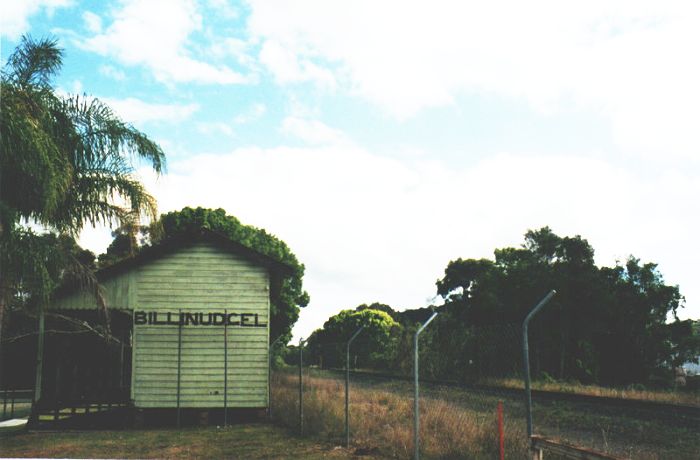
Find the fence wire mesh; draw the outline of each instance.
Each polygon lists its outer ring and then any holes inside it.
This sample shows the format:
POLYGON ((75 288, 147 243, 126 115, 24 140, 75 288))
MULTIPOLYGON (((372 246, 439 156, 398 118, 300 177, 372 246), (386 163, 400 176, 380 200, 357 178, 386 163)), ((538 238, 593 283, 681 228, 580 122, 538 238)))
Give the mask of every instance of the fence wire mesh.
POLYGON ((566 330, 561 330, 554 334, 546 334, 547 323, 541 318, 535 317, 530 325, 530 367, 532 375, 532 396, 534 435, 593 450, 620 458, 646 459, 677 458, 700 458, 700 447, 693 439, 700 437, 700 408, 698 404, 698 392, 691 389, 655 388, 638 384, 615 387, 586 384, 586 376, 589 372, 581 362, 568 360, 564 344, 566 340, 566 330), (582 375, 582 380, 565 376, 573 374, 582 375))
MULTIPOLYGON (((522 348, 522 323, 469 327, 459 334, 443 335, 438 327, 426 330, 420 344, 420 452, 426 458, 500 458, 499 401, 503 409, 503 432, 505 458, 527 458, 531 442, 527 437, 522 348)), ((622 458, 665 458, 671 444, 682 435, 688 447, 699 433, 695 418, 677 418, 672 412, 663 412, 667 418, 655 416, 658 407, 645 408, 633 401, 620 399, 621 394, 580 396, 586 387, 577 383, 556 383, 547 364, 557 360, 557 347, 540 339, 536 318, 530 328, 530 361, 533 380, 532 387, 534 434, 622 458)), ((413 330, 395 337, 389 346, 380 350, 365 349, 359 336, 350 351, 350 387, 349 396, 350 448, 360 453, 378 452, 400 458, 413 457, 413 330)), ((300 375, 298 346, 287 349, 286 366, 273 371, 272 392, 273 418, 291 427, 299 427, 299 375, 303 381, 303 433, 341 445, 345 445, 345 365, 346 341, 304 345, 300 375)), ((675 452, 674 458, 696 458, 700 451, 686 448, 675 452)))
MULTIPOLYGON (((527 450, 522 397, 505 385, 517 385, 521 363, 517 324, 497 328, 475 328, 460 339, 437 340, 428 327, 420 340, 420 452, 427 457, 472 458, 499 458, 499 441, 497 409, 499 401, 505 401, 506 454, 519 459, 527 450), (501 355, 502 361, 494 364, 490 358, 501 355), (453 371, 461 369, 456 380, 453 371), (449 354, 444 352, 445 347, 452 347, 449 354)), ((390 350, 366 350, 360 336, 350 351, 349 415, 351 448, 361 452, 381 452, 402 458, 413 456, 414 385, 413 378, 413 330, 395 339, 390 350)), ((302 366, 304 433, 321 437, 339 444, 344 444, 345 423, 344 414, 346 341, 304 346, 302 366)), ((290 426, 299 427, 299 389, 298 347, 292 347, 287 354, 287 367, 274 373, 272 382, 274 418, 290 426)))

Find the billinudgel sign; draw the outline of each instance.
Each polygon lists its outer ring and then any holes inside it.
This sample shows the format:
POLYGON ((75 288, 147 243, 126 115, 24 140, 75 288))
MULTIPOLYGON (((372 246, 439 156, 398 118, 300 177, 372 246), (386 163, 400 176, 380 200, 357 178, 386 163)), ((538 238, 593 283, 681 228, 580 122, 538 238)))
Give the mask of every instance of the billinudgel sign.
POLYGON ((252 327, 265 327, 268 325, 260 321, 258 313, 199 312, 174 312, 134 311, 134 325, 163 326, 229 326, 252 327))

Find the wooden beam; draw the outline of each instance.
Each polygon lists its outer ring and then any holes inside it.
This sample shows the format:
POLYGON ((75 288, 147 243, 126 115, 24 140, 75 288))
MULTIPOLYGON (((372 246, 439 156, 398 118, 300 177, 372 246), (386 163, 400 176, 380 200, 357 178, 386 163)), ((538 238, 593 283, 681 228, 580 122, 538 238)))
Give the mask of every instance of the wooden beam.
POLYGON ((619 457, 604 453, 599 452, 588 448, 575 446, 556 440, 546 438, 541 436, 533 435, 531 438, 531 443, 533 450, 533 459, 543 459, 543 451, 554 453, 571 459, 582 460, 624 460, 624 457, 619 457))
POLYGON ((34 401, 37 402, 41 399, 43 365, 44 347, 44 342, 45 320, 43 307, 40 307, 38 322, 39 322, 39 330, 37 338, 37 356, 36 365, 35 382, 34 401))

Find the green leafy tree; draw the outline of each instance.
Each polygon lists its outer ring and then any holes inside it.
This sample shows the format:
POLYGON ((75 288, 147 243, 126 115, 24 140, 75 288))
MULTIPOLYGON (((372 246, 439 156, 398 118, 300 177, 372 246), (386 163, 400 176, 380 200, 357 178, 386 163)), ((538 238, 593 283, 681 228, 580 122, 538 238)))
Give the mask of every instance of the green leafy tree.
POLYGON ((395 310, 389 305, 377 302, 370 304, 361 304, 360 306, 356 307, 356 311, 360 311, 369 309, 374 310, 384 311, 388 314, 397 322, 400 317, 400 312, 395 310))
POLYGON ((683 305, 683 298, 677 286, 667 286, 654 263, 642 264, 634 256, 612 268, 598 268, 594 262, 594 249, 581 236, 561 237, 545 227, 526 233, 523 247, 496 249, 494 260, 458 259, 447 264, 444 277, 437 282, 438 293, 445 301, 441 315, 426 336, 426 354, 432 349, 432 372, 436 375, 457 373, 459 378, 479 378, 517 373, 520 366, 519 338, 516 333, 529 310, 549 289, 557 289, 557 294, 546 308, 540 312, 530 326, 530 348, 533 373, 589 382, 620 384, 651 381, 658 375, 669 375, 671 367, 698 353, 689 323, 677 320, 676 313, 683 305), (498 329, 507 331, 514 346, 508 347, 498 337, 498 329))
POLYGON ((355 310, 343 310, 326 321, 321 329, 317 330, 309 337, 307 344, 312 358, 318 363, 326 367, 344 367, 347 340, 361 327, 365 327, 351 346, 352 358, 351 366, 358 367, 376 367, 385 366, 392 361, 396 351, 396 339, 400 332, 401 326, 386 311, 365 307, 364 305, 355 310))
POLYGON ((678 321, 677 310, 682 307, 684 299, 677 286, 665 285, 655 263, 640 264, 640 260, 631 256, 623 266, 619 264, 612 268, 602 268, 601 273, 608 289, 606 307, 601 315, 606 328, 599 335, 600 346, 606 351, 601 354, 601 364, 604 374, 612 376, 613 383, 625 383, 629 380, 636 382, 648 380, 651 376, 663 379, 664 374, 670 377, 671 373, 665 370, 681 364, 685 358, 700 352, 691 339, 692 329, 689 322, 678 321), (675 320, 669 325, 666 320, 670 314, 675 320))
MULTIPOLYGON (((133 174, 135 161, 145 161, 159 173, 164 165, 164 154, 159 146, 142 133, 122 121, 100 100, 85 96, 60 96, 51 84, 62 65, 62 51, 54 40, 35 40, 24 36, 19 46, 10 56, 2 71, 0 107, 0 231, 0 332, 4 323, 5 309, 20 295, 44 303, 59 280, 48 273, 42 261, 68 259, 50 252, 61 250, 61 246, 51 243, 52 237, 38 235, 22 224, 32 222, 55 234, 77 235, 85 224, 109 223, 119 225, 130 216, 144 214, 156 217, 156 203, 133 174)), ((93 279, 83 265, 72 265, 73 269, 81 271, 85 280, 93 279)))
POLYGON ((125 258, 133 257, 146 242, 150 241, 151 226, 139 225, 138 216, 132 215, 122 221, 122 225, 112 231, 113 240, 107 248, 105 252, 99 255, 98 262, 100 269, 113 264, 125 258))

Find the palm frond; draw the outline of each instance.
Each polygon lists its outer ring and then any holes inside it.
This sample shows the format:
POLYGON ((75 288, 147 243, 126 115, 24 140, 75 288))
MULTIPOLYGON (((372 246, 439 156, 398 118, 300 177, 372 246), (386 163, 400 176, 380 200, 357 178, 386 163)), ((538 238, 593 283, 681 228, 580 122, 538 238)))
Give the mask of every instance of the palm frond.
POLYGON ((58 97, 52 86, 52 79, 61 67, 63 53, 54 39, 34 40, 25 36, 2 70, 0 82, 0 293, 0 337, 2 333, 2 320, 8 292, 12 292, 13 301, 44 305, 58 283, 73 276, 86 289, 94 293, 105 319, 105 330, 109 332, 106 303, 94 275, 67 251, 61 248, 61 237, 53 233, 38 236, 21 225, 22 220, 31 220, 41 224, 50 231, 74 236, 88 223, 94 225, 101 223, 125 225, 142 215, 157 218, 156 201, 133 175, 139 162, 147 162, 158 174, 165 169, 165 156, 161 148, 141 132, 119 119, 107 105, 95 98, 84 96, 58 97))
POLYGON ((25 35, 20 38, 20 44, 10 56, 3 72, 3 77, 20 86, 27 86, 50 87, 52 79, 60 69, 62 65, 63 50, 58 47, 57 40, 50 38, 44 38, 37 41, 25 35))
POLYGON ((142 133, 118 118, 109 107, 97 98, 83 97, 76 95, 64 100, 63 111, 71 116, 72 120, 80 139, 75 152, 74 163, 79 167, 90 167, 96 163, 104 163, 107 158, 111 159, 112 163, 131 170, 135 160, 143 160, 148 162, 158 174, 164 170, 165 162, 165 154, 159 146, 142 133))

